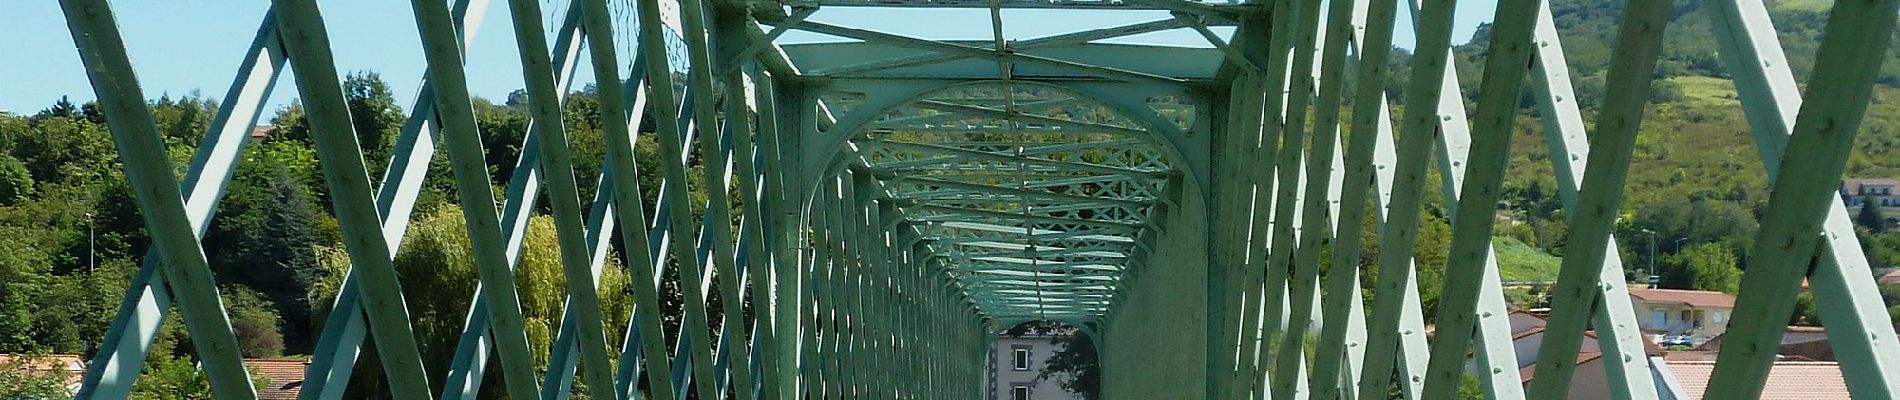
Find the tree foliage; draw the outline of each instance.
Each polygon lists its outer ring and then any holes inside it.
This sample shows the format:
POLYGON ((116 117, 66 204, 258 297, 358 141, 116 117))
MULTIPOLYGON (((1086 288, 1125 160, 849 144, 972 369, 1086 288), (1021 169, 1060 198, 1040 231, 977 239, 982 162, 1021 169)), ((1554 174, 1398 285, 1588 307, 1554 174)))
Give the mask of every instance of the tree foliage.
POLYGON ((1736 258, 1730 249, 1723 245, 1711 243, 1690 246, 1682 252, 1668 256, 1663 258, 1663 269, 1662 286, 1674 288, 1721 292, 1734 294, 1738 292, 1742 271, 1736 266, 1736 258))

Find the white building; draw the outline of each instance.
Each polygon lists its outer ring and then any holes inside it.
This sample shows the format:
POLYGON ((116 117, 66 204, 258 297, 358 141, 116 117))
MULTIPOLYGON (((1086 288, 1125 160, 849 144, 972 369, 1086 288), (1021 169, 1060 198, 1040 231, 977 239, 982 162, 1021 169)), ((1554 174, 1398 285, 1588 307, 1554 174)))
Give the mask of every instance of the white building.
POLYGON ((1080 400, 1081 396, 1063 389, 1060 383, 1067 377, 1059 376, 1038 380, 1037 378, 1047 366, 1047 361, 1060 349, 1060 345, 1052 343, 1052 336, 1030 334, 1016 337, 1000 336, 991 343, 988 360, 986 400, 1080 400))

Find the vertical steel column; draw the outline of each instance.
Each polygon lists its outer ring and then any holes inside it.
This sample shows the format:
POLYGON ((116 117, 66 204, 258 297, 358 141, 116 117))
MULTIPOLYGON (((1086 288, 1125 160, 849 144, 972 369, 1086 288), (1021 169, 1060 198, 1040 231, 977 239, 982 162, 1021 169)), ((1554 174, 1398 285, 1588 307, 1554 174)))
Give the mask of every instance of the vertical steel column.
POLYGON ((801 355, 800 341, 807 333, 801 326, 804 316, 803 298, 799 289, 805 272, 797 255, 802 246, 799 221, 803 206, 799 191, 784 184, 784 167, 779 128, 782 117, 779 112, 775 78, 768 72, 755 70, 752 78, 757 112, 757 146, 765 173, 763 182, 759 182, 762 212, 771 216, 761 221, 771 221, 764 228, 765 241, 771 265, 771 283, 772 347, 776 355, 767 358, 767 362, 774 363, 773 378, 768 385, 768 400, 792 400, 800 396, 802 386, 798 372, 801 355))
POLYGON ((736 90, 728 94, 727 115, 731 125, 734 155, 738 172, 742 212, 751 223, 741 225, 742 240, 758 244, 747 248, 746 257, 753 269, 749 274, 751 297, 755 318, 754 324, 760 335, 761 345, 752 350, 768 364, 761 366, 762 399, 776 399, 782 396, 784 380, 777 372, 780 367, 777 363, 783 353, 776 336, 792 332, 778 332, 777 322, 784 317, 773 304, 771 294, 772 278, 782 266, 772 260, 771 249, 777 243, 765 238, 764 229, 783 227, 766 215, 761 199, 773 197, 761 189, 761 178, 753 172, 759 168, 755 163, 757 149, 753 133, 752 110, 747 106, 748 100, 759 105, 760 125, 775 117, 764 112, 764 103, 772 100, 755 95, 760 91, 752 86, 763 79, 752 78, 758 76, 753 63, 741 60, 743 65, 728 76, 727 88, 750 88, 754 90, 736 90))
POLYGON ((1734 319, 1713 373, 1707 396, 1714 398, 1759 397, 1775 355, 1773 349, 1785 330, 1773 316, 1791 314, 1796 291, 1817 246, 1830 203, 1838 201, 1836 191, 1859 124, 1872 95, 1872 84, 1884 56, 1900 2, 1888 1, 1850 1, 1837 3, 1830 16, 1825 36, 1816 57, 1816 67, 1777 175, 1802 179, 1775 179, 1755 251, 1755 266, 1745 273, 1735 315, 1764 317, 1734 319))
POLYGON ((178 303, 214 393, 226 398, 255 398, 228 320, 190 217, 155 121, 146 103, 109 4, 103 1, 69 0, 61 3, 71 33, 113 135, 129 184, 133 187, 143 218, 172 289, 178 291, 178 303))

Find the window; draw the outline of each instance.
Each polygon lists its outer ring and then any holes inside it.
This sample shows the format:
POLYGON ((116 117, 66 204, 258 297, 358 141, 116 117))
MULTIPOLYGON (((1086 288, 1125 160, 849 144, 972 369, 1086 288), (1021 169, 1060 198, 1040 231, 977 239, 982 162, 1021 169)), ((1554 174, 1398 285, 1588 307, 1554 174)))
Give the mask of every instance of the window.
POLYGON ((1681 310, 1679 316, 1679 321, 1692 321, 1692 310, 1681 310))
POLYGON ((1712 311, 1711 321, 1712 323, 1719 324, 1723 322, 1724 318, 1724 313, 1721 311, 1712 311))
POLYGON ((1030 387, 1025 384, 1016 384, 1012 387, 1011 394, 1012 400, 1028 400, 1030 395, 1030 387))
POLYGON ((1652 309, 1651 322, 1652 327, 1659 327, 1667 324, 1666 320, 1667 310, 1663 309, 1652 309))
POLYGON ((1030 354, 1031 356, 1030 349, 1026 347, 1015 347, 1013 350, 1013 357, 1012 366, 1014 370, 1023 371, 1029 370, 1031 365, 1030 354))

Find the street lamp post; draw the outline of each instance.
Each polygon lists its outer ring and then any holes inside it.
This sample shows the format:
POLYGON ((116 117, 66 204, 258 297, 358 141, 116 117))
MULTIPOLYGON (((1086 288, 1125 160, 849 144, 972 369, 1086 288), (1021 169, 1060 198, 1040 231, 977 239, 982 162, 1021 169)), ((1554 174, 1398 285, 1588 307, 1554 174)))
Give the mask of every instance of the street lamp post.
POLYGON ((88 212, 84 214, 88 221, 88 268, 87 272, 90 273, 96 268, 96 233, 94 218, 92 213, 88 212))
POLYGON ((1649 242, 1648 251, 1649 249, 1648 265, 1647 269, 1643 275, 1643 280, 1647 285, 1649 282, 1649 275, 1657 273, 1656 267, 1657 247, 1657 232, 1647 229, 1642 229, 1642 232, 1647 233, 1649 237, 1649 242))
POLYGON ((1689 238, 1685 237, 1684 238, 1680 238, 1675 241, 1674 244, 1675 251, 1680 254, 1683 250, 1682 246, 1684 241, 1689 240, 1689 238))

